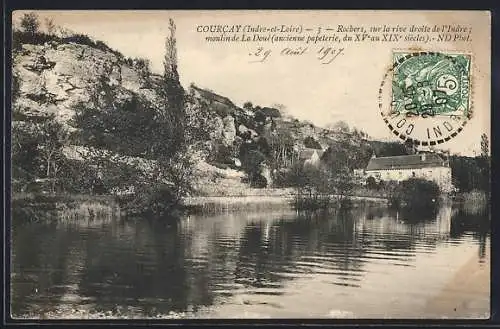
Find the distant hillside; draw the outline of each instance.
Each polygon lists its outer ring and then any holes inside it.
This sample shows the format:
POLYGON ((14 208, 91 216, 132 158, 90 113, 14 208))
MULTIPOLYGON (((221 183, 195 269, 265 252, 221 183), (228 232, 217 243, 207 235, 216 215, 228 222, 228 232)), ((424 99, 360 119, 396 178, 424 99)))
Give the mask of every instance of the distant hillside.
POLYGON ((305 139, 312 138, 320 144, 322 149, 327 149, 331 142, 339 139, 344 133, 340 132, 336 132, 316 126, 310 123, 291 118, 283 118, 279 110, 271 107, 264 107, 256 106, 251 109, 244 109, 235 105, 229 98, 221 95, 211 90, 202 88, 192 84, 191 87, 194 91, 196 96, 208 104, 209 113, 222 119, 232 117, 228 122, 231 126, 224 126, 224 129, 236 131, 236 136, 243 138, 250 136, 257 138, 272 133, 283 133, 289 134, 298 148, 306 148, 305 139))

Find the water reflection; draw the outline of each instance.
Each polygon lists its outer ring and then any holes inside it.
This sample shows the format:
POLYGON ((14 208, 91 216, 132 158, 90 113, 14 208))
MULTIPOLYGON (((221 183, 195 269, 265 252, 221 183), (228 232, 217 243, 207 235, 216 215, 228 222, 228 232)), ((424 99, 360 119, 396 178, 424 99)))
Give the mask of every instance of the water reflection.
MULTIPOLYGON (((294 294, 302 287, 290 283, 320 278, 331 286, 349 290, 325 290, 325 298, 332 298, 340 294, 358 296, 359 306, 373 294, 381 294, 372 287, 389 279, 395 268, 400 268, 405 273, 418 266, 431 266, 434 271, 451 271, 445 266, 440 267, 426 262, 425 254, 435 254, 447 265, 446 253, 441 256, 438 245, 477 245, 481 258, 486 256, 489 221, 485 213, 471 213, 459 208, 442 207, 429 218, 429 214, 420 215, 422 220, 415 220, 416 213, 384 209, 376 206, 366 206, 347 211, 313 214, 303 214, 285 210, 276 212, 230 213, 211 216, 188 216, 177 225, 170 226, 145 220, 133 221, 110 219, 97 225, 80 225, 68 223, 47 225, 36 223, 13 228, 12 283, 12 311, 14 315, 33 313, 38 314, 60 308, 90 308, 104 311, 135 310, 147 316, 172 311, 196 311, 201 308, 236 302, 246 306, 251 303, 245 296, 281 296, 294 294), (365 277, 374 274, 379 275, 369 280, 365 277)), ((276 308, 286 308, 285 303, 267 303, 276 308)), ((389 291, 387 296, 372 296, 378 298, 391 298, 389 291)))
POLYGON ((487 209, 458 208, 454 210, 452 217, 450 232, 451 237, 458 239, 471 231, 473 238, 478 240, 479 246, 478 254, 481 262, 485 262, 487 243, 487 239, 489 235, 491 226, 490 217, 487 209))

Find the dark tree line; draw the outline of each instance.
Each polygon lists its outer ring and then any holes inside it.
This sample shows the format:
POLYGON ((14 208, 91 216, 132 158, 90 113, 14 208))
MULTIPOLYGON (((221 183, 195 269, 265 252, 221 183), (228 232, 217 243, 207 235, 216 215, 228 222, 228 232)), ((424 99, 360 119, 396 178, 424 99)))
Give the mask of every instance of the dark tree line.
POLYGON ((486 192, 490 192, 490 158, 485 156, 473 157, 469 157, 454 155, 450 157, 450 165, 452 169, 452 180, 455 187, 458 188, 460 192, 468 192, 474 190, 481 190, 486 192))

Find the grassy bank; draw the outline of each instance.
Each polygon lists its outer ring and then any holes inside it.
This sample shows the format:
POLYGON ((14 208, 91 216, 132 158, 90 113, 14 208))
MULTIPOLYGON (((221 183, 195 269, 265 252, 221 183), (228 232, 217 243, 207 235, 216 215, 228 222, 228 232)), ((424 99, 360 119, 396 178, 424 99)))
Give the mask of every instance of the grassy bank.
POLYGON ((291 195, 278 195, 274 196, 264 195, 251 195, 247 196, 230 196, 190 197, 184 199, 184 205, 188 210, 198 212, 217 212, 226 211, 249 210, 268 210, 286 207, 288 207, 293 198, 291 195))
MULTIPOLYGON (((194 196, 185 198, 183 203, 188 210, 196 212, 219 212, 224 211, 253 210, 264 210, 281 209, 285 207, 292 207, 297 203, 297 199, 296 195, 292 189, 253 189, 247 194, 240 194, 228 196, 194 196)), ((364 202, 387 203, 387 199, 382 197, 372 196, 365 196, 353 195, 346 198, 355 203, 364 202)), ((338 196, 332 194, 329 199, 336 200, 338 196)))
POLYGON ((212 187, 209 189, 208 187, 203 190, 196 193, 194 197, 265 197, 263 196, 272 197, 287 197, 292 195, 295 193, 295 189, 291 188, 252 188, 244 187, 246 188, 236 187, 226 187, 223 189, 212 187))
MULTIPOLYGON (((78 220, 91 220, 95 218, 101 218, 120 215, 119 203, 115 196, 107 195, 62 194, 58 195, 29 193, 17 193, 12 195, 12 204, 13 218, 30 221, 51 220, 65 221, 78 220)), ((294 189, 254 189, 239 190, 236 194, 185 197, 182 204, 189 212, 205 212, 209 213, 244 210, 253 211, 289 208, 293 206, 296 197, 294 189)), ((354 193, 349 199, 355 202, 369 202, 386 203, 387 199, 374 193, 354 193)), ((333 194, 332 199, 337 198, 333 194)))
POLYGON ((14 221, 26 222, 47 221, 70 221, 93 220, 116 217, 120 215, 118 204, 116 200, 113 196, 90 195, 56 194, 17 193, 12 195, 11 203, 12 217, 14 221))
POLYGON ((93 202, 108 203, 112 203, 116 201, 115 197, 111 195, 101 195, 79 194, 57 194, 29 193, 13 193, 11 198, 12 202, 22 200, 26 201, 39 202, 58 202, 72 204, 70 203, 83 202, 93 202))

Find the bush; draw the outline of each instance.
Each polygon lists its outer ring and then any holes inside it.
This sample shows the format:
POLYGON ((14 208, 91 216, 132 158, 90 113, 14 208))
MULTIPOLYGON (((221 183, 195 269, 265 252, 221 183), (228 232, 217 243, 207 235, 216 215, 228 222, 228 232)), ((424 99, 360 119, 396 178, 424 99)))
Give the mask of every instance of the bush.
POLYGON ((27 33, 29 33, 34 34, 38 32, 40 24, 38 17, 35 13, 31 12, 32 13, 28 13, 24 14, 21 20, 20 24, 23 30, 27 33))
POLYGON ((490 173, 490 157, 476 157, 454 156, 450 156, 450 164, 452 171, 452 175, 453 185, 458 188, 460 192, 469 192, 476 189, 484 191, 488 193, 490 190, 490 182, 491 178, 490 173))
POLYGON ((66 37, 62 37, 62 38, 52 34, 48 34, 41 32, 35 32, 35 33, 20 31, 13 31, 13 42, 12 46, 14 51, 20 51, 22 44, 42 45, 46 43, 51 41, 59 43, 75 43, 92 47, 106 52, 110 52, 121 58, 125 57, 120 52, 109 47, 108 45, 101 41, 95 41, 88 36, 83 34, 76 34, 66 37))
POLYGON ((304 145, 306 148, 317 149, 322 149, 322 148, 318 141, 316 141, 313 137, 309 136, 304 139, 304 145))
POLYGON ((77 193, 92 194, 94 185, 97 180, 97 173, 96 169, 90 166, 83 161, 74 160, 66 159, 64 165, 61 169, 59 176, 58 183, 59 190, 72 193, 77 193))
POLYGON ((294 183, 293 179, 296 178, 291 169, 283 169, 277 171, 273 173, 273 186, 277 188, 286 188, 293 187, 294 183))
POLYGON ((130 215, 145 215, 158 217, 158 218, 167 216, 172 212, 177 209, 180 201, 178 196, 172 188, 172 187, 166 184, 160 184, 148 185, 144 184, 144 185, 137 187, 135 193, 130 196, 120 198, 120 207, 130 215))
POLYGON ((42 45, 48 42, 53 41, 60 42, 61 40, 60 38, 54 35, 51 35, 40 32, 33 33, 20 31, 13 31, 12 47, 15 52, 20 51, 23 44, 27 44, 42 45))
POLYGON ((366 181, 366 185, 368 189, 379 189, 380 186, 377 183, 374 177, 370 176, 371 177, 368 177, 366 181))
POLYGON ((417 178, 413 178, 400 182, 395 189, 390 201, 393 206, 407 206, 412 208, 417 207, 415 208, 435 207, 439 201, 440 191, 439 187, 435 182, 417 178))
POLYGON ((215 164, 226 165, 225 168, 230 167, 230 165, 234 163, 233 162, 234 151, 232 147, 233 146, 227 146, 220 143, 219 143, 215 145, 215 150, 209 155, 208 159, 209 163, 215 164))
POLYGON ((105 52, 110 52, 116 55, 121 58, 125 57, 119 52, 109 47, 108 45, 101 41, 95 41, 88 36, 83 34, 74 34, 74 35, 67 37, 62 38, 61 41, 67 43, 73 42, 74 43, 85 45, 101 50, 105 52))

